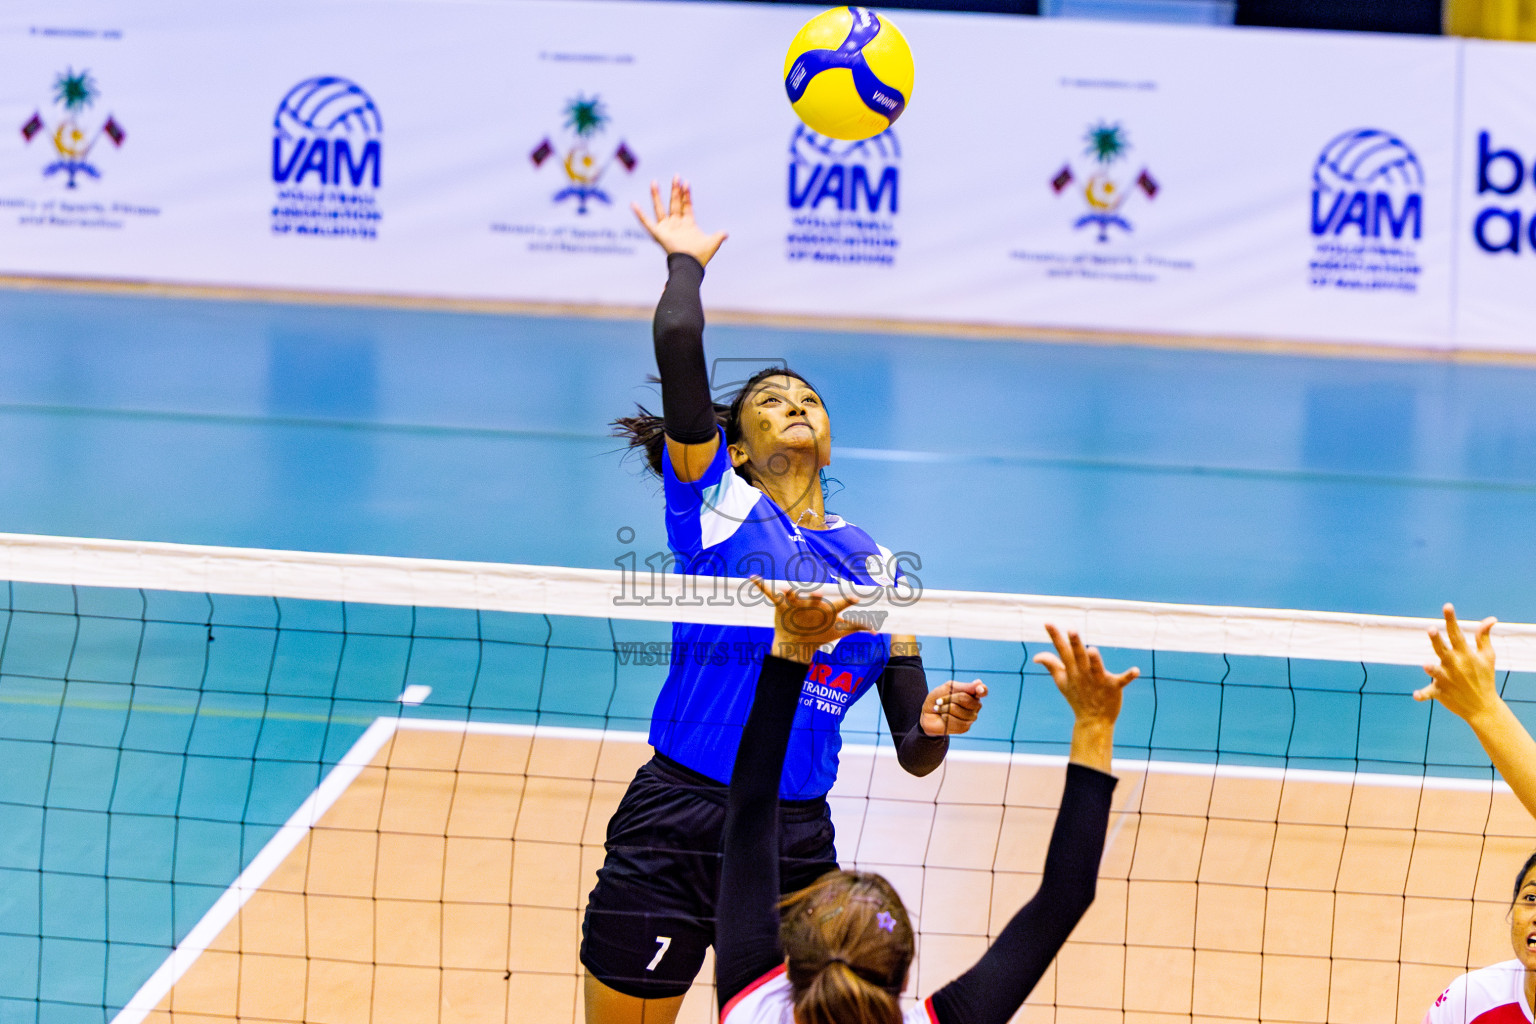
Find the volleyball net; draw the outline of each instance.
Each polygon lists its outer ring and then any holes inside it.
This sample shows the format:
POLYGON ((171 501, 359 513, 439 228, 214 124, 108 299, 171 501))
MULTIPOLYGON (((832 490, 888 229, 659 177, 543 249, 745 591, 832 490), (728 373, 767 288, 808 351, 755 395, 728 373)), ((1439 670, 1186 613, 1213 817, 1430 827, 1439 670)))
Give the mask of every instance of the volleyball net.
MULTIPOLYGON (((672 619, 766 625, 772 617, 735 582, 602 571, 0 535, 0 1024, 162 1024, 174 1018, 279 1022, 580 1021, 579 921, 603 851, 604 828, 631 775, 650 755, 644 733, 670 658, 672 619)), ((1463 970, 1508 958, 1508 892, 1536 832, 1460 720, 1413 699, 1435 620, 929 591, 868 602, 884 631, 918 634, 931 683, 980 677, 991 689, 979 722, 926 779, 902 773, 872 697, 848 712, 840 777, 831 797, 842 863, 887 874, 908 903, 921 938, 909 997, 929 992, 968 966, 1036 886, 1060 791, 1071 716, 1033 655, 1048 648, 1043 623, 1080 630, 1114 668, 1139 665, 1117 732, 1118 787, 1097 901, 1018 1019, 1085 1023, 1193 1019, 1416 1023, 1444 984, 1463 970)), ((1501 625, 1495 633, 1505 697, 1527 722, 1536 710, 1536 626, 1501 625)), ((707 962, 680 1019, 714 1019, 707 962)))

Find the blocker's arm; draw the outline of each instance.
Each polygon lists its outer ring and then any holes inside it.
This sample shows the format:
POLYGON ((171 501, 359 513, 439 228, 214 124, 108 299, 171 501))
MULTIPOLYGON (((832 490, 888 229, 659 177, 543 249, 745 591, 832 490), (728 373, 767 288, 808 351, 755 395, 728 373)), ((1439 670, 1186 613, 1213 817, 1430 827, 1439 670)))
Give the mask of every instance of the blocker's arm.
POLYGON ((1451 603, 1442 608, 1446 625, 1444 633, 1432 630, 1429 635, 1439 662, 1424 665, 1433 682, 1413 694, 1417 701, 1438 699, 1442 705, 1466 721, 1473 730, 1493 764, 1528 811, 1536 817, 1536 742, 1498 693, 1491 632, 1497 620, 1488 617, 1479 624, 1474 648, 1468 644, 1451 603))

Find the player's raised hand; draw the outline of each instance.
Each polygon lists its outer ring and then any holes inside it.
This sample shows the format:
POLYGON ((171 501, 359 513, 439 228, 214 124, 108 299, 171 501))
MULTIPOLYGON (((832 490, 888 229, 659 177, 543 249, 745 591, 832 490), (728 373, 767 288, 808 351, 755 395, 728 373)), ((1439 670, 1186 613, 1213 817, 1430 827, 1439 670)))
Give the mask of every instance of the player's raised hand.
POLYGON ((1106 772, 1110 769, 1113 747, 1113 728, 1121 709, 1123 688, 1139 675, 1139 669, 1133 667, 1117 674, 1110 673, 1104 666, 1100 653, 1095 647, 1086 647, 1077 633, 1070 631, 1064 637, 1054 625, 1045 624, 1057 654, 1038 653, 1033 660, 1047 669, 1071 707, 1075 717, 1070 756, 1072 761, 1106 772))
POLYGON ((1495 656, 1490 633, 1497 620, 1491 617, 1480 622, 1475 637, 1475 649, 1469 644, 1457 618, 1453 605, 1447 603, 1443 608, 1445 631, 1431 630, 1428 635, 1439 661, 1423 666, 1433 681, 1413 694, 1418 701, 1437 699, 1451 712, 1470 722, 1497 709, 1502 700, 1498 695, 1495 678, 1495 656))
POLYGON ((707 234, 700 229, 695 220, 690 186, 675 175, 671 183, 669 201, 663 206, 660 188, 656 182, 650 183, 654 219, 649 218, 638 203, 631 205, 641 225, 668 254, 685 253, 697 259, 701 265, 707 265, 727 236, 724 232, 707 234))
POLYGON ((931 691, 924 702, 920 723, 924 733, 930 736, 954 735, 968 731, 977 719, 988 689, 979 679, 969 682, 950 681, 931 691))
POLYGON ((1491 631, 1497 620, 1488 617, 1478 625, 1474 645, 1469 643, 1450 603, 1443 607, 1445 630, 1428 632, 1439 662, 1424 665, 1433 682, 1413 694, 1418 701, 1437 700, 1469 724, 1492 761, 1519 800, 1536 817, 1536 742, 1497 691, 1491 631))
POLYGON ((871 625, 843 619, 840 613, 857 602, 857 597, 852 595, 829 599, 815 592, 788 589, 776 591, 768 587, 761 578, 753 576, 750 581, 775 605, 773 654, 787 660, 809 664, 818 648, 857 631, 871 631, 871 625))
POLYGON ((1086 647, 1077 633, 1069 630, 1065 638, 1054 625, 1046 624, 1046 629, 1059 656, 1046 653, 1037 654, 1032 661, 1048 669, 1057 686, 1067 700, 1079 722, 1114 722, 1120 714, 1123 687, 1139 676, 1139 668, 1132 667, 1118 674, 1109 674, 1096 647, 1086 647))

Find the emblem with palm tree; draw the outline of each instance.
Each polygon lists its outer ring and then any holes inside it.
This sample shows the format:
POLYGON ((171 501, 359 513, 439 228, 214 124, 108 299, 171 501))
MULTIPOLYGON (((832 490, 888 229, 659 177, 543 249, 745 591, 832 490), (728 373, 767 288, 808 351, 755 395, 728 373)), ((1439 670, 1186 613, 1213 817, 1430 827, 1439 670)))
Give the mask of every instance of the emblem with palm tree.
MULTIPOLYGON (((83 174, 99 179, 100 173, 87 159, 96 142, 105 134, 118 147, 127 135, 112 115, 91 135, 80 124, 81 115, 95 102, 100 90, 88 69, 76 73, 71 67, 56 76, 53 88, 54 101, 63 108, 65 117, 52 132, 52 141, 58 158, 44 169, 44 177, 61 172, 67 174, 67 187, 75 189, 77 175, 83 174)), ((22 128, 23 139, 28 143, 46 127, 39 113, 35 113, 22 128)))
MULTIPOLYGON (((1117 180, 1113 172, 1114 165, 1125 158, 1131 146, 1124 128, 1120 124, 1101 121, 1089 127, 1084 137, 1087 144, 1084 155, 1091 158, 1094 164, 1083 186, 1083 196, 1090 210, 1074 223, 1074 229, 1092 225, 1098 227, 1098 242, 1108 242, 1110 227, 1117 227, 1129 233, 1133 227, 1119 212, 1130 194, 1131 189, 1117 180)), ((1149 199, 1154 197, 1160 186, 1144 168, 1132 184, 1140 188, 1149 199)), ((1075 179, 1070 165, 1063 168, 1052 181, 1052 187, 1058 194, 1075 179)))
MULTIPOLYGON (((611 205, 612 200, 600 186, 600 180, 616 159, 631 173, 639 160, 622 140, 611 157, 601 162, 592 154, 592 140, 606 129, 610 117, 599 96, 589 97, 580 94, 566 103, 564 127, 575 139, 563 158, 562 165, 569 184, 554 195, 556 203, 573 198, 577 201, 577 213, 587 214, 589 200, 611 205)), ((532 153, 531 157, 536 169, 555 152, 547 137, 532 153)))

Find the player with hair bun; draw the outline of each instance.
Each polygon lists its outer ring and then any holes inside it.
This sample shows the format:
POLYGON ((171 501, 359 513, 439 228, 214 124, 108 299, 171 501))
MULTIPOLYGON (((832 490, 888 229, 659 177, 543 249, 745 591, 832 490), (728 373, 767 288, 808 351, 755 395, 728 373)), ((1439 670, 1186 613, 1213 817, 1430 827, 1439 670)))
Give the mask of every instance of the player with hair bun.
POLYGON ((716 985, 724 1024, 1007 1024, 1093 901, 1115 779, 1108 773, 1123 689, 1139 672, 1133 668, 1114 676, 1107 672, 1096 648, 1085 648, 1077 635, 1046 626, 1059 655, 1037 654, 1074 711, 1074 724, 1066 786, 1037 895, 1013 917, 990 948, 970 970, 903 1014, 899 1002, 916 948, 913 932, 899 894, 879 875, 839 871, 779 901, 777 854, 778 781, 807 664, 818 647, 862 628, 839 617, 855 598, 830 600, 811 593, 775 593, 758 584, 775 605, 774 643, 765 657, 735 763, 723 836, 719 916, 716 928, 716 985))

